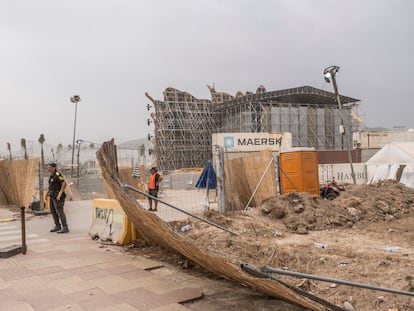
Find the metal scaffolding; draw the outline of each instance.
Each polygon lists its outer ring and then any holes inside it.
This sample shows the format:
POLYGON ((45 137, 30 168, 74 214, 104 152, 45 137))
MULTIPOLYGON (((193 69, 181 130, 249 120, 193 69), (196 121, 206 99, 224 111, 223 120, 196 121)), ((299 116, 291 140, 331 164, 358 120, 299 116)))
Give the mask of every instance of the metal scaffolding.
POLYGON ((155 107, 155 115, 151 115, 155 123, 154 148, 158 167, 163 170, 172 170, 183 168, 203 167, 206 162, 211 158, 211 134, 214 130, 214 124, 212 114, 212 105, 211 100, 198 99, 188 93, 177 90, 173 88, 167 88, 164 93, 164 101, 157 101, 148 96, 152 101, 155 107))
POLYGON ((172 88, 167 88, 164 93, 164 101, 158 101, 151 98, 155 108, 155 114, 152 114, 155 126, 154 147, 159 168, 163 170, 172 170, 181 168, 202 167, 211 157, 212 148, 211 141, 211 133, 260 132, 292 132, 292 147, 314 147, 320 150, 334 150, 345 149, 348 145, 344 140, 346 136, 341 135, 339 128, 341 121, 340 112, 344 122, 345 132, 350 133, 359 127, 358 123, 354 117, 354 110, 359 100, 341 95, 343 107, 339 110, 334 93, 307 86, 277 91, 267 92, 263 86, 259 86, 255 94, 238 92, 235 97, 225 93, 216 92, 214 87, 209 87, 212 99, 198 99, 188 93, 172 88))

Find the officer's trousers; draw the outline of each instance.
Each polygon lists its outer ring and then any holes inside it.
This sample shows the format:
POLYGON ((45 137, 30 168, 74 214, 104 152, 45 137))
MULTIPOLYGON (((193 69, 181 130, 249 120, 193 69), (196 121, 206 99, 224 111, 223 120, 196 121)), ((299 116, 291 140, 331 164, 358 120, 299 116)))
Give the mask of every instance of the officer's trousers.
POLYGON ((56 227, 60 227, 67 228, 67 223, 66 216, 64 212, 64 201, 59 201, 53 198, 50 198, 50 208, 53 219, 56 227))

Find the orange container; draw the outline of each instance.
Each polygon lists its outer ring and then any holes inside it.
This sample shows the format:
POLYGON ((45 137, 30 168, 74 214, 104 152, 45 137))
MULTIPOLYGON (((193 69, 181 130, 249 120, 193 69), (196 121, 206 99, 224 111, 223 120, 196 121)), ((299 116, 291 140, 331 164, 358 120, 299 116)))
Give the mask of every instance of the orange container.
POLYGON ((282 152, 280 155, 280 163, 279 161, 280 168, 281 194, 285 194, 293 192, 307 192, 313 195, 319 195, 320 190, 318 173, 317 152, 316 150, 299 150, 295 151, 282 152))

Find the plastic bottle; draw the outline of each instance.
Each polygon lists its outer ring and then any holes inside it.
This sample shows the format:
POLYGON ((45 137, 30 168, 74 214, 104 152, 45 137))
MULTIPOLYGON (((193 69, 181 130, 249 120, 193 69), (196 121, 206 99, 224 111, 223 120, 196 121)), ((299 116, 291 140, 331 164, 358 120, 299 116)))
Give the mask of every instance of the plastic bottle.
POLYGON ((281 233, 277 231, 273 231, 271 234, 273 235, 271 236, 282 236, 282 234, 281 233))
POLYGON ((186 232, 190 230, 191 229, 191 225, 188 224, 186 225, 182 227, 181 226, 181 231, 184 232, 186 232))
POLYGON ((328 247, 328 244, 320 243, 314 243, 314 246, 318 248, 325 249, 329 248, 328 247))
POLYGON ((388 247, 384 248, 384 251, 387 252, 400 252, 401 248, 400 250, 400 247, 388 247))

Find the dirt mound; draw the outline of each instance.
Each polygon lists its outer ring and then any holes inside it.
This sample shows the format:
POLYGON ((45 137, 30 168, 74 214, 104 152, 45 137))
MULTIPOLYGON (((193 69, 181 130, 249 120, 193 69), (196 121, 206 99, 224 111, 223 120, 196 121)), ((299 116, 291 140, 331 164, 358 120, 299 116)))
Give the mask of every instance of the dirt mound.
POLYGON ((319 197, 303 193, 292 193, 282 196, 271 197, 263 201, 260 207, 262 213, 271 219, 278 220, 284 223, 289 230, 301 234, 306 234, 310 230, 323 230, 335 227, 344 227, 348 228, 353 226, 359 222, 374 222, 397 219, 414 211, 412 206, 414 201, 414 189, 408 188, 403 185, 393 181, 385 181, 370 185, 348 185, 346 190, 335 200, 331 201, 325 200, 319 197))
MULTIPOLYGON (((259 267, 268 265, 273 267, 387 287, 414 291, 412 271, 414 254, 412 243, 414 236, 412 225, 414 218, 414 190, 395 182, 388 181, 370 185, 348 185, 346 190, 335 201, 329 201, 302 193, 293 193, 288 195, 269 198, 263 202, 260 208, 254 208, 244 212, 239 211, 225 216, 211 210, 206 212, 203 216, 240 234, 234 236, 200 221, 192 219, 167 224, 175 231, 186 239, 190 239, 208 251, 226 257, 227 261, 235 264, 241 262, 252 264, 259 267), (395 253, 388 253, 383 250, 388 246, 398 246, 402 251, 395 253), (190 224, 190 231, 182 232, 181 227, 190 224), (315 247, 315 243, 323 243, 327 248, 315 247), (297 233, 309 233, 305 237, 297 233)), ((347 300, 358 310, 414 310, 414 302, 410 297, 393 295, 334 284, 276 275, 280 279, 318 295, 340 306, 347 300)), ((181 258, 174 261, 186 263, 181 258)))

